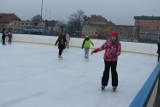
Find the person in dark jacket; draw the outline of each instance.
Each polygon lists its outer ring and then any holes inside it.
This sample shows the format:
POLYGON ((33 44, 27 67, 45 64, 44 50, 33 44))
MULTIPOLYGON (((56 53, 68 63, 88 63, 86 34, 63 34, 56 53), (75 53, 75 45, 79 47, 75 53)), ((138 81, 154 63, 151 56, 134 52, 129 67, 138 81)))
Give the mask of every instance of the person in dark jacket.
POLYGON ((8 44, 11 44, 12 40, 12 35, 11 31, 9 31, 7 37, 8 35, 8 44))
POLYGON ((6 31, 4 27, 3 29, 2 36, 2 45, 6 45, 5 42, 6 35, 6 31))
POLYGON ((160 42, 159 40, 157 44, 158 48, 157 50, 158 56, 158 61, 159 63, 160 53, 160 42))
POLYGON ((56 46, 58 42, 58 50, 59 48, 58 58, 62 58, 62 53, 63 51, 66 47, 66 40, 65 33, 63 31, 58 38, 55 44, 55 46, 56 46))

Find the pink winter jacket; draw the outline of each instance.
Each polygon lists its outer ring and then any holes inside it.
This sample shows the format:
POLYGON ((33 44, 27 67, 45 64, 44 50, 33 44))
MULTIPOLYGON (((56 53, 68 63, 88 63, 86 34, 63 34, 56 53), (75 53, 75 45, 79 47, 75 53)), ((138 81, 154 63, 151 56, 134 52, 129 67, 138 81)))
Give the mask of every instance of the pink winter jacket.
POLYGON ((119 54, 120 56, 121 50, 121 43, 120 42, 114 43, 113 44, 111 39, 110 39, 106 40, 106 41, 101 47, 96 49, 97 52, 105 49, 104 58, 105 61, 111 61, 111 62, 119 60, 118 59, 119 54))

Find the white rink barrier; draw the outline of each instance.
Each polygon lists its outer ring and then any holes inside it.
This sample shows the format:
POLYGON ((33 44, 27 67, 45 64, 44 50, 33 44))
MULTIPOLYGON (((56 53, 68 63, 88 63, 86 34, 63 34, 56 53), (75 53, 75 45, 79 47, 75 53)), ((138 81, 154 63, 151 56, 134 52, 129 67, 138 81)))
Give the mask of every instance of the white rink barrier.
MULTIPOLYGON (((157 45, 155 44, 140 43, 130 42, 125 42, 121 41, 122 49, 122 51, 127 52, 131 52, 140 53, 144 54, 157 55, 157 45)), ((15 42, 21 42, 36 43, 45 44, 54 45, 58 37, 56 36, 50 36, 38 35, 22 34, 13 34, 13 38, 12 41, 15 42)), ((83 42, 84 38, 74 38, 74 37, 70 39, 70 46, 79 47, 81 47, 83 42)), ((96 48, 101 46, 105 41, 106 40, 91 39, 94 43, 94 47, 91 46, 91 48, 96 48)), ((2 35, 3 34, 0 34, 0 38, 2 35)))

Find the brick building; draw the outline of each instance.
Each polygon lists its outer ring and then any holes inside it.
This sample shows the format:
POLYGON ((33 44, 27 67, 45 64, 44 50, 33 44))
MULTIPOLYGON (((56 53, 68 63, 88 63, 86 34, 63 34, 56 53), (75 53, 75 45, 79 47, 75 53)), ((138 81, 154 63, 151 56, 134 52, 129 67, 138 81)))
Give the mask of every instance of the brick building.
POLYGON ((158 42, 156 41, 160 39, 160 17, 156 16, 136 16, 134 17, 135 21, 135 25, 138 29, 138 33, 139 37, 138 37, 140 42, 151 42, 153 43, 158 42))

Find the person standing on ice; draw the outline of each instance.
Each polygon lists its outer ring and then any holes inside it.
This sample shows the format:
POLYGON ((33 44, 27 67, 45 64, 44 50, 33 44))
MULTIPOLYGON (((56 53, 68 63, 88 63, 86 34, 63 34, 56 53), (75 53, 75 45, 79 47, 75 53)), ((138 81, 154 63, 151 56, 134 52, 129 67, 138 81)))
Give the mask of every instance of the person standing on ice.
POLYGON ((67 32, 66 34, 66 48, 69 49, 69 46, 70 36, 67 32))
POLYGON ((8 44, 11 44, 12 42, 12 35, 11 31, 9 31, 7 37, 8 35, 8 44))
POLYGON ((85 59, 89 59, 89 53, 90 45, 91 43, 93 47, 94 45, 92 41, 91 41, 89 36, 86 36, 84 40, 82 46, 82 50, 84 47, 85 51, 84 49, 85 53, 85 56, 84 54, 85 59))
POLYGON ((158 61, 159 63, 160 53, 160 39, 157 44, 158 48, 157 51, 158 57, 158 61))
POLYGON ((120 55, 121 51, 121 44, 119 40, 118 39, 119 33, 117 32, 112 32, 111 37, 110 39, 107 39, 105 43, 100 47, 92 51, 91 54, 98 52, 102 50, 105 50, 104 57, 104 62, 105 66, 101 82, 102 87, 101 87, 103 91, 105 87, 106 86, 108 85, 109 75, 110 67, 111 69, 112 78, 112 82, 113 90, 115 91, 118 85, 118 74, 116 69, 117 67, 118 56, 120 55))
POLYGON ((6 45, 5 40, 6 36, 6 32, 5 28, 3 28, 2 37, 2 45, 6 45))
POLYGON ((59 48, 58 58, 62 58, 62 53, 63 51, 66 47, 66 40, 65 33, 63 31, 58 38, 55 44, 55 46, 56 46, 58 42, 58 50, 59 48))

